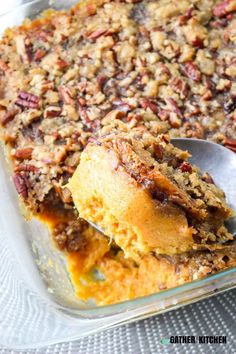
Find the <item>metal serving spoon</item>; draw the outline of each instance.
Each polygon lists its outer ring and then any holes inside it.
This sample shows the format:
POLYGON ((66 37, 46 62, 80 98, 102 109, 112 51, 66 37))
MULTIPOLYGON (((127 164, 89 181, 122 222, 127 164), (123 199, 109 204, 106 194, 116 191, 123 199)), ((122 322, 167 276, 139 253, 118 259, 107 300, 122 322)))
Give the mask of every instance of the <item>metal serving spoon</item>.
MULTIPOLYGON (((199 139, 176 138, 171 140, 171 143, 175 146, 183 150, 187 150, 191 155, 190 162, 198 167, 202 173, 207 172, 211 175, 216 185, 222 189, 225 193, 226 197, 228 203, 235 212, 236 214, 236 153, 235 153, 224 147, 215 143, 199 139)), ((231 233, 236 236, 236 216, 227 221, 226 226, 231 233)), ((101 232, 104 233, 98 226, 90 222, 91 225, 101 232)))
MULTIPOLYGON (((199 139, 176 138, 171 140, 172 144, 177 147, 183 150, 187 150, 191 155, 190 162, 195 165, 200 169, 202 173, 207 172, 211 175, 216 185, 220 187, 225 193, 226 197, 228 203, 235 212, 236 214, 236 154, 228 149, 218 144, 211 142, 199 139)), ((232 234, 236 236, 236 216, 227 221, 226 225, 228 229, 232 234)))

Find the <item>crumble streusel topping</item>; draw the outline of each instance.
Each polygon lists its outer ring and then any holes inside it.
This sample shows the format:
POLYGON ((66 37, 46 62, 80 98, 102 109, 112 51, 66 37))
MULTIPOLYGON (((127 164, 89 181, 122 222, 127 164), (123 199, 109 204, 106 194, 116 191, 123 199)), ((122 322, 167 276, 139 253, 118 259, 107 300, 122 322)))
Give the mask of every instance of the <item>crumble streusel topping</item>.
POLYGON ((143 132, 148 131, 155 135, 168 131, 172 137, 193 137, 210 139, 225 144, 234 151, 236 147, 236 121, 235 110, 236 104, 235 31, 236 21, 234 13, 236 9, 236 1, 177 1, 162 0, 158 1, 103 2, 102 6, 88 5, 82 10, 73 10, 67 13, 53 15, 49 18, 8 31, 1 43, 1 98, 0 105, 4 139, 10 145, 16 171, 14 179, 18 192, 32 206, 42 202, 51 189, 55 189, 65 203, 70 202, 70 196, 62 191, 61 187, 73 173, 78 164, 81 152, 89 139, 99 134, 102 128, 109 129, 114 120, 127 131, 136 129, 143 132))
POLYGON ((59 247, 68 251, 77 251, 86 247, 80 235, 87 232, 88 226, 79 221, 68 189, 62 188, 73 174, 80 160, 80 155, 87 143, 115 129, 140 134, 147 132, 155 136, 162 133, 169 133, 171 137, 188 137, 209 139, 222 144, 236 152, 236 0, 204 0, 114 1, 98 0, 85 3, 66 12, 46 12, 41 18, 34 21, 26 20, 23 26, 7 30, 0 43, 0 114, 2 139, 8 147, 13 165, 15 186, 20 196, 33 213, 42 216, 50 210, 54 220, 54 237, 59 247))

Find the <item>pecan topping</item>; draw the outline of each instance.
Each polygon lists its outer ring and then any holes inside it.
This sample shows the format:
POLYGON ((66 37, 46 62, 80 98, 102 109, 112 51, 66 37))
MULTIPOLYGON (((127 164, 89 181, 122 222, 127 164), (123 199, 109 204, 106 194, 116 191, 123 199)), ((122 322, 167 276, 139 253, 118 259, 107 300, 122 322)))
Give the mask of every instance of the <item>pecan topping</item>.
POLYGON ((203 95, 202 94, 202 99, 206 101, 211 99, 213 95, 212 96, 212 91, 208 89, 208 91, 207 89, 203 95))
POLYGON ((214 7, 213 12, 214 16, 219 17, 223 17, 227 15, 229 13, 236 10, 236 5, 230 6, 231 0, 226 0, 218 4, 214 7))
POLYGON ((193 11, 193 7, 191 7, 184 13, 186 14, 184 14, 179 17, 179 24, 181 25, 185 25, 192 16, 193 11))
POLYGON ((39 172, 39 169, 36 167, 32 165, 27 164, 27 165, 20 164, 16 166, 14 170, 16 172, 32 172, 34 173, 39 172))
POLYGON ((23 91, 20 91, 18 95, 18 98, 15 103, 19 106, 23 108, 39 108, 39 97, 31 93, 23 91))
POLYGON ((15 157, 18 159, 23 159, 21 160, 27 159, 31 159, 33 150, 33 148, 20 148, 15 151, 14 156, 15 157))
POLYGON ((32 49, 32 45, 29 40, 29 39, 22 35, 18 35, 15 40, 16 42, 16 47, 18 55, 20 56, 23 63, 25 64, 29 64, 32 60, 33 54, 32 49))
POLYGON ((161 203, 163 203, 168 199, 167 195, 163 192, 160 191, 156 189, 152 191, 151 190, 152 198, 156 200, 157 200, 161 203))
POLYGON ((96 14, 96 9, 95 5, 90 4, 85 7, 86 9, 86 13, 87 11, 88 16, 92 16, 92 15, 96 14))
POLYGON ((224 109, 227 115, 228 114, 229 114, 233 112, 236 108, 236 96, 232 96, 224 105, 224 109))
POLYGON ((66 61, 62 59, 59 59, 56 64, 59 69, 62 70, 66 69, 69 65, 70 64, 66 61))
POLYGON ((145 26, 141 26, 140 25, 139 30, 142 36, 146 37, 147 39, 149 36, 149 32, 145 26))
POLYGON ((220 19, 219 19, 215 21, 211 22, 211 24, 210 25, 214 28, 218 28, 216 29, 226 27, 228 24, 228 22, 226 18, 222 18, 220 19))
POLYGON ((62 100, 65 104, 70 104, 74 103, 73 96, 72 98, 72 93, 69 87, 64 86, 60 86, 59 89, 59 94, 62 100))
POLYGON ((224 141, 224 143, 225 147, 226 147, 234 152, 236 152, 236 139, 226 137, 224 141))
POLYGON ((74 171, 75 173, 76 168, 72 166, 63 166, 62 169, 64 171, 71 175, 73 175, 74 171))
POLYGON ((201 73, 198 68, 196 64, 190 61, 184 64, 183 71, 185 75, 189 78, 194 81, 200 81, 201 79, 201 73))
POLYGON ((56 242, 60 249, 65 249, 69 252, 73 252, 77 251, 81 249, 86 245, 86 241, 84 237, 83 236, 83 232, 86 228, 87 226, 86 222, 83 223, 79 221, 73 221, 71 222, 61 222, 54 228, 53 235, 56 242))
POLYGON ((180 118, 179 118, 175 115, 170 115, 169 118, 169 120, 168 120, 171 127, 174 128, 178 128, 180 127, 182 123, 180 118))
POLYGON ((50 118, 59 117, 62 111, 63 110, 59 107, 55 106, 49 106, 51 107, 47 107, 44 112, 44 118, 50 118))
POLYGON ((179 117, 182 117, 182 113, 176 102, 173 98, 170 97, 165 100, 170 104, 170 105, 172 109, 172 111, 176 113, 179 117))
POLYGON ((203 180, 207 183, 211 184, 215 184, 213 179, 211 175, 210 174, 206 172, 202 177, 203 180))
POLYGON ((79 113, 82 121, 86 124, 92 123, 91 122, 91 121, 87 113, 86 105, 85 101, 81 100, 81 98, 78 98, 79 113))
POLYGON ((113 33, 109 30, 105 29, 98 29, 94 31, 88 35, 87 34, 87 38, 94 40, 102 36, 107 36, 112 34, 113 33))
POLYGON ((204 47, 204 43, 202 38, 197 37, 192 41, 192 45, 199 48, 203 48, 204 47))
POLYGON ((170 113, 170 111, 166 109, 160 109, 158 113, 158 117, 159 117, 161 121, 165 121, 169 119, 170 113))
POLYGON ((122 111, 120 112, 126 113, 130 111, 132 107, 127 103, 118 98, 117 98, 112 101, 113 105, 115 105, 117 110, 122 111))
POLYGON ((41 49, 37 49, 35 53, 34 54, 34 60, 36 61, 40 61, 47 53, 45 50, 41 49))
POLYGON ((107 78, 105 75, 99 75, 97 79, 98 85, 100 86, 101 90, 102 90, 106 82, 107 78))
POLYGON ((204 129, 202 125, 198 122, 193 123, 191 124, 188 122, 187 121, 184 125, 187 133, 187 137, 200 138, 204 138, 204 129))
POLYGON ((154 155, 156 159, 161 160, 162 160, 162 159, 164 155, 163 149, 159 144, 155 143, 153 145, 154 155))
POLYGON ((181 97, 186 97, 188 93, 188 86, 186 82, 181 79, 177 77, 175 77, 170 81, 170 85, 176 92, 180 93, 181 97))
POLYGON ((16 173, 13 178, 13 181, 15 185, 15 187, 18 193, 22 198, 27 199, 28 195, 29 183, 26 175, 21 173, 16 173))
POLYGON ((0 71, 4 72, 8 69, 8 65, 2 60, 0 58, 0 71))
POLYGON ((72 201, 72 197, 70 192, 68 188, 64 187, 63 189, 61 186, 58 182, 54 181, 52 183, 54 188, 56 192, 60 198, 64 203, 71 203, 72 201))
POLYGON ((157 113, 158 111, 158 107, 156 103, 155 103, 151 100, 147 98, 146 98, 142 100, 140 104, 142 105, 140 106, 146 110, 148 107, 153 113, 157 113))
POLYGON ((190 164, 188 162, 184 161, 184 163, 183 161, 179 167, 179 169, 183 172, 193 173, 192 172, 192 168, 190 164))
POLYGON ((5 113, 2 118, 2 125, 4 126, 14 119, 17 113, 18 113, 18 109, 12 109, 9 111, 5 112, 5 113))
POLYGON ((36 33, 37 40, 38 39, 46 43, 49 41, 50 37, 54 36, 53 35, 53 31, 49 30, 42 30, 44 29, 40 30, 36 33))

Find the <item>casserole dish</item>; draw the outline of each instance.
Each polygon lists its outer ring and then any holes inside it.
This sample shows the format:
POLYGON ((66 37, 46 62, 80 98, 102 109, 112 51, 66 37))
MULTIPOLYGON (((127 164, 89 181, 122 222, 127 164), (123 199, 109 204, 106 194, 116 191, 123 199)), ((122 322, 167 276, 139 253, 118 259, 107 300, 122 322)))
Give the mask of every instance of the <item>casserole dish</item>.
MULTIPOLYGON (((194 302, 230 288, 236 287, 236 269, 230 269, 201 280, 190 283, 152 295, 113 305, 96 307, 92 301, 85 303, 75 297, 63 256, 48 240, 48 233, 45 227, 35 220, 28 222, 23 220, 18 203, 17 196, 9 179, 8 167, 4 161, 4 154, 1 154, 0 188, 1 208, 0 220, 1 224, 1 251, 1 261, 0 274, 1 294, 0 301, 1 345, 19 349, 43 346, 76 339, 114 326, 150 316, 194 302)), ((50 7, 57 9, 63 9, 72 5, 78 1, 60 1, 52 2, 44 0, 35 0, 16 7, 13 11, 1 16, 0 27, 2 33, 6 27, 20 24, 25 17, 33 18, 42 11, 50 7)))

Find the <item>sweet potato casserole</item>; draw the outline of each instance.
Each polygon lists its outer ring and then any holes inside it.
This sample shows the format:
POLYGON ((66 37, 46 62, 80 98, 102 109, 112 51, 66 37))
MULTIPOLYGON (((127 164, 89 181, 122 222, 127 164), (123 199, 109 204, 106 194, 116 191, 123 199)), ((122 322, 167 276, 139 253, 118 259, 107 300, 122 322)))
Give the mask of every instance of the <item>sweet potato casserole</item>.
MULTIPOLYGON (((82 3, 65 12, 46 11, 35 21, 26 20, 22 26, 6 30, 0 44, 0 105, 1 137, 12 165, 13 181, 21 201, 32 214, 47 224, 56 246, 66 254, 71 275, 78 296, 85 300, 92 298, 99 304, 113 303, 146 295, 204 277, 217 271, 236 265, 236 247, 232 236, 225 228, 224 221, 232 215, 223 193, 208 174, 202 176, 197 169, 188 162, 188 154, 173 147, 170 142, 171 137, 182 137, 206 139, 219 143, 236 152, 236 0, 174 0, 122 1, 96 0, 82 3), (146 216, 150 217, 153 203, 159 206, 161 217, 158 229, 154 222, 145 234, 143 215, 130 217, 128 227, 125 223, 130 215, 124 210, 114 215, 123 226, 106 230, 114 236, 111 240, 97 231, 84 220, 79 218, 75 205, 85 219, 100 223, 104 229, 112 224, 101 215, 105 204, 100 203, 106 197, 101 182, 109 187, 109 176, 113 159, 121 163, 120 174, 132 182, 123 194, 129 204, 133 193, 151 208, 146 216), (86 169, 104 179, 96 185, 100 194, 88 212, 88 200, 74 190, 72 199, 70 184, 74 181, 75 190, 80 182, 82 191, 86 189, 86 169), (159 229, 159 234, 152 236, 153 231, 159 229), (98 156, 97 165, 94 155, 98 156), (95 276, 99 271, 100 279, 95 276), (169 211, 163 214, 163 208, 169 211)), ((122 179, 118 178, 113 191, 124 192, 122 179)), ((108 203, 116 204, 107 187, 108 203)), ((88 188, 89 198, 94 197, 88 188)))

